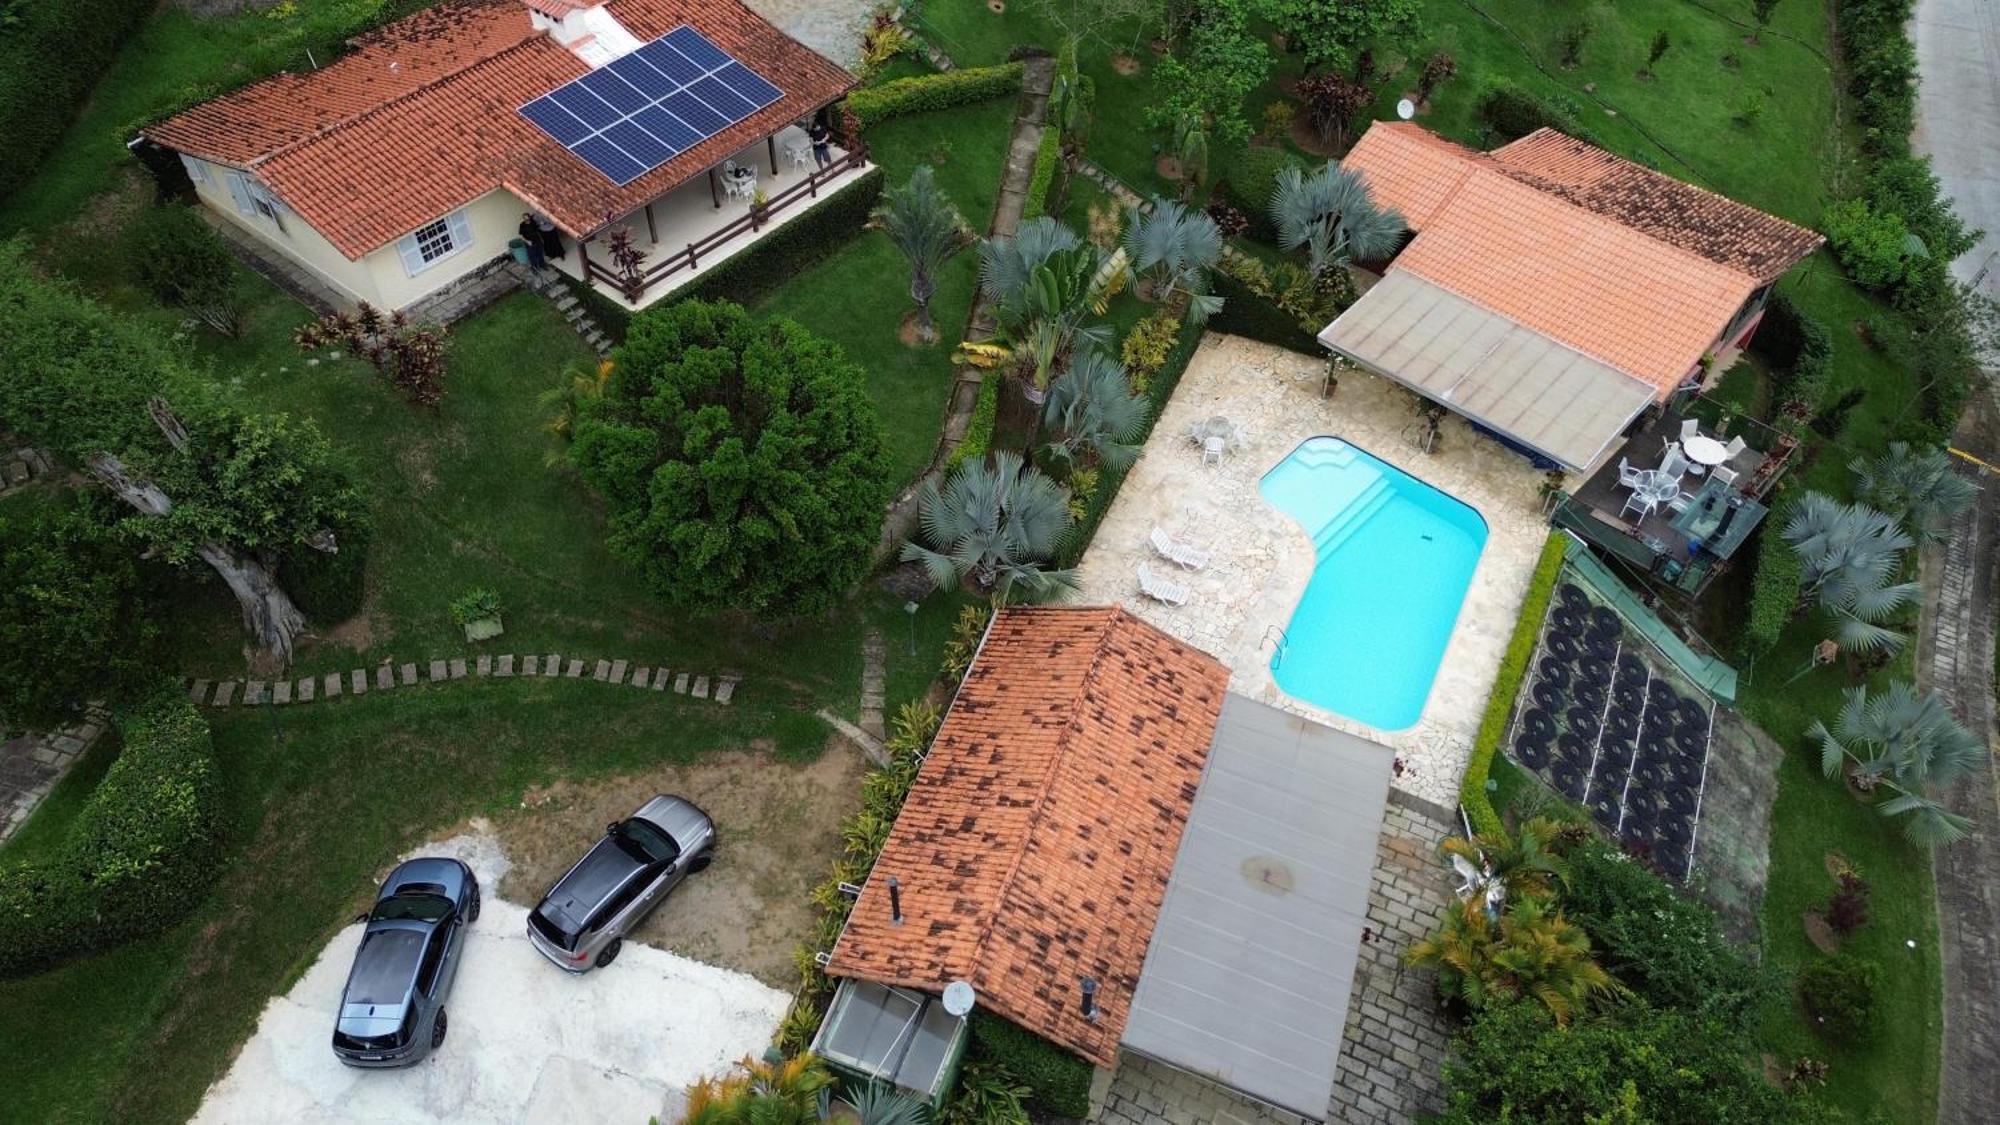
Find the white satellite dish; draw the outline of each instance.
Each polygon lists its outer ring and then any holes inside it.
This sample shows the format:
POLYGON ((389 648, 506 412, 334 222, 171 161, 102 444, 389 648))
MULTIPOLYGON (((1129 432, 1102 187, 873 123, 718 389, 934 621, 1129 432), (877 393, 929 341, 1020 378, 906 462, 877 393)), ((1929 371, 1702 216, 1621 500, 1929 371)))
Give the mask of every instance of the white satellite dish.
POLYGON ((1417 107, 1411 99, 1404 98, 1397 101, 1396 111, 1399 118, 1403 120, 1409 120, 1414 117, 1417 107))
POLYGON ((966 981, 958 980, 948 983, 943 992, 943 1006, 949 1014, 958 1017, 963 1017, 970 1013, 974 1006, 976 995, 972 986, 966 981))

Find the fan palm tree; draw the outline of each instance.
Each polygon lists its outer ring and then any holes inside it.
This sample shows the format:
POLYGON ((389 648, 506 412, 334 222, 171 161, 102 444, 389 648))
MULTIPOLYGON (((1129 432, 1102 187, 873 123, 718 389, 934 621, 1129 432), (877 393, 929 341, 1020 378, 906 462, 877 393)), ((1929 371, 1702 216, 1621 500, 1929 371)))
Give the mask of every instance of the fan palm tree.
POLYGON ((1087 452, 1100 461, 1117 469, 1129 465, 1138 453, 1150 407, 1147 399, 1133 392, 1125 366, 1101 351, 1093 349, 1080 353, 1067 375, 1054 386, 1044 406, 1044 425, 1060 435, 1050 448, 1059 456, 1072 463, 1087 452))
POLYGON ((989 344, 966 344, 959 358, 985 367, 1011 361, 1020 365, 1033 402, 1040 404, 1051 382, 1077 347, 1110 343, 1109 327, 1088 322, 1092 316, 1102 316, 1127 275, 1121 254, 1116 261, 1106 261, 1098 249, 1052 218, 1043 215, 1022 223, 1015 235, 991 237, 981 242, 981 289, 992 304, 997 339, 989 344))
POLYGON ((1927 540, 1937 541, 1947 537, 1950 521, 1969 507, 1977 495, 1978 487, 1952 471, 1948 454, 1941 447, 1914 452, 1907 442, 1893 442, 1872 460, 1857 458, 1849 465, 1858 477, 1856 494, 1860 499, 1904 521, 1911 532, 1927 540))
POLYGON ((1407 225, 1398 210, 1378 206, 1359 174, 1330 161, 1309 177, 1295 166, 1280 170, 1269 206, 1282 249, 1307 248, 1310 273, 1321 275, 1354 259, 1375 260, 1393 254, 1407 225))
POLYGON ((1047 600, 1077 589, 1075 571, 1043 569, 1062 544, 1070 525, 1067 490, 1039 471, 1024 467, 1020 454, 1001 450, 988 460, 963 464, 942 487, 935 476, 926 480, 919 497, 920 532, 930 547, 909 540, 901 550, 902 560, 923 562, 930 579, 943 591, 968 583, 1004 603, 1019 596, 1029 600, 1047 600))
POLYGON ((1800 559, 1803 593, 1816 599, 1834 620, 1840 645, 1849 650, 1864 653, 1892 652, 1906 640, 1905 636, 1883 624, 1917 599, 1921 591, 1917 582, 1891 582, 1902 570, 1903 554, 1914 542, 1889 515, 1861 504, 1844 504, 1817 492, 1809 492, 1796 504, 1782 533, 1800 559))
POLYGON ((1568 886, 1569 876, 1567 863, 1551 849, 1564 826, 1550 817, 1535 817, 1509 832, 1479 834, 1476 838, 1452 837, 1442 842, 1441 849, 1445 854, 1463 857, 1479 869, 1486 880, 1503 885, 1511 898, 1547 895, 1553 893, 1557 885, 1568 886))
POLYGON ((849 1102, 860 1125, 930 1125, 932 1115, 928 1104, 892 1088, 880 1081, 871 1081, 849 1102))
POLYGON ((1209 293, 1210 275, 1223 256, 1223 238, 1217 224, 1207 214, 1162 197, 1154 197, 1150 212, 1142 209, 1124 233, 1124 247, 1132 269, 1152 290, 1157 299, 1169 300, 1180 294, 1188 299, 1188 320, 1199 325, 1221 308, 1222 299, 1209 293))
POLYGON ((1567 920, 1546 895, 1516 898, 1497 920, 1488 916, 1480 896, 1454 903, 1438 932, 1411 947, 1407 959, 1412 966, 1437 968, 1439 990, 1475 1009, 1527 997, 1540 1001, 1560 1024, 1566 1024, 1594 997, 1615 995, 1624 991, 1594 959, 1587 934, 1567 920))
POLYGON ((1960 839, 1969 828, 1969 821, 1944 809, 1929 793, 1944 789, 1978 765, 1988 750, 1982 741, 1961 725, 1936 696, 1918 692, 1909 682, 1897 682, 1875 695, 1860 687, 1850 689, 1831 729, 1816 719, 1807 733, 1821 742, 1821 765, 1828 777, 1837 776, 1844 762, 1851 762, 1858 781, 1868 787, 1888 783, 1899 795, 1879 806, 1884 816, 1915 814, 1906 824, 1907 833, 1918 843, 1932 845, 1960 839))
POLYGON ((945 264, 973 240, 969 227, 949 198, 936 185, 932 168, 920 164, 903 187, 887 189, 872 215, 872 223, 886 234, 911 265, 909 293, 916 305, 918 338, 927 345, 939 339, 929 305, 936 291, 936 277, 945 264))

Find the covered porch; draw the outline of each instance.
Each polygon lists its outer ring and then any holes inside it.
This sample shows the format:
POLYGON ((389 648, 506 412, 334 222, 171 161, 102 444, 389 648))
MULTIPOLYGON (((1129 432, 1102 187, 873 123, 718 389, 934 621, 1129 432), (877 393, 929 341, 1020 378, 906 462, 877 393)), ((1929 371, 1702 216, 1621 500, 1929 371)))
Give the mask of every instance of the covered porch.
POLYGON ((587 282, 602 295, 632 309, 644 309, 739 252, 864 174, 868 167, 865 146, 852 151, 831 145, 832 160, 824 169, 815 165, 806 131, 795 124, 759 140, 639 208, 604 225, 550 265, 571 278, 587 282), (614 235, 621 231, 645 258, 628 270, 614 263, 611 247, 614 235))

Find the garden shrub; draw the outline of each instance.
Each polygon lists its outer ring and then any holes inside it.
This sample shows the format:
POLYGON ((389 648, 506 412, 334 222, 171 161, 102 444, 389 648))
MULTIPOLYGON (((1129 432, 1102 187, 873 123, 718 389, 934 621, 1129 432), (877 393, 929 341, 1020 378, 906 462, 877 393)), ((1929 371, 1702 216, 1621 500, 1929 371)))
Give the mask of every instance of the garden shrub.
POLYGON ((1869 205, 1877 211, 1900 216, 1907 228, 1924 242, 1929 257, 1948 262, 1971 250, 1978 240, 1976 235, 1953 210, 1952 203, 1945 195, 1927 157, 1900 156, 1881 160, 1868 175, 1864 193, 1869 205))
POLYGON ((1091 1064, 1058 1045, 983 1009, 975 1011, 971 1019, 971 1058, 997 1064, 1030 1090, 1027 1100, 1028 1107, 1043 1114, 1079 1119, 1089 1116, 1089 1094, 1094 1072, 1091 1064))
POLYGON ((235 295, 237 279, 235 261, 212 228, 188 205, 166 204, 143 211, 136 233, 133 261, 140 282, 163 304, 186 311, 223 335, 236 336, 239 326, 235 295))
POLYGON ((1771 370, 1771 396, 1773 405, 1785 421, 1809 418, 1822 404, 1831 378, 1832 336, 1822 323, 1802 311, 1788 296, 1777 292, 1770 297, 1750 348, 1765 359, 1771 370))
POLYGON ((1855 97, 1857 118, 1863 127, 1863 146, 1874 156, 1906 155, 1915 118, 1916 53, 1905 31, 1914 0, 1838 0, 1836 28, 1848 77, 1848 90, 1855 97))
POLYGON ((846 101, 847 110, 865 127, 910 114, 935 111, 1015 95, 1021 90, 1024 70, 1023 63, 1014 62, 998 66, 967 68, 894 80, 851 92, 846 101))
POLYGON ((1478 108, 1482 121, 1501 139, 1510 141, 1527 135, 1545 127, 1553 128, 1579 140, 1592 141, 1591 135, 1582 125, 1574 107, 1564 100, 1546 99, 1510 82, 1499 81, 1492 84, 1481 98, 1478 108))
POLYGON ((1256 293, 1243 282, 1223 271, 1212 274, 1212 293, 1223 298, 1223 307, 1209 318, 1207 326, 1211 331, 1241 336, 1316 357, 1324 356, 1325 352, 1313 335, 1303 329, 1295 318, 1272 301, 1256 293))
POLYGON ((0 28, 0 119, 10 146, 7 159, 0 163, 0 200, 14 193, 36 172, 128 40, 129 34, 158 6, 149 0, 23 0, 5 5, 6 26, 0 28))
POLYGON ((1879 965, 1848 955, 1837 955, 1814 960, 1799 971, 1796 982, 1800 998, 1816 1029, 1828 1039, 1837 1042, 1851 1043, 1867 1038, 1871 1032, 1875 1002, 1881 975, 1879 965))
POLYGON ((0 868, 0 978, 17 977, 157 931, 178 922, 202 899, 216 875, 221 838, 220 781, 207 722, 176 687, 166 687, 122 720, 123 748, 53 856, 41 861, 0 868))
POLYGON ((1275 245, 1278 237, 1270 212, 1277 176, 1286 167, 1308 168, 1306 162, 1283 148, 1251 144, 1226 165, 1227 170, 1216 185, 1216 194, 1239 212, 1247 221, 1246 236, 1260 242, 1275 245))
POLYGON ((582 408, 568 454, 586 482, 607 500, 610 549, 641 573, 665 603, 698 613, 741 609, 770 620, 815 615, 832 607, 866 573, 876 542, 889 479, 883 432, 865 388, 865 374, 835 346, 786 318, 756 320, 733 302, 684 301, 651 308, 633 318, 602 398, 582 408))
POLYGON ((1500 833, 1505 829, 1487 794, 1486 787, 1492 761, 1507 730, 1507 725, 1522 678, 1526 675, 1542 622, 1559 578, 1568 540, 1561 532, 1552 532, 1544 543, 1478 731, 1467 769, 1461 781, 1460 801, 1478 834, 1500 833))
POLYGON ((1059 130, 1051 126, 1044 128, 1024 201, 1023 220, 1045 215, 1048 198, 1062 150, 1062 136, 1059 130))
POLYGON ((1700 1023, 1725 1028, 1734 1034, 1747 1032, 1772 988, 1769 976, 1742 956, 1717 929, 1714 915, 1705 905, 1677 894, 1664 880, 1611 844, 1593 836, 1566 851, 1571 878, 1562 898, 1571 920, 1586 929, 1606 968, 1641 998, 1662 1009, 1678 1009, 1700 1023))
POLYGON ((366 591, 366 563, 373 536, 372 521, 358 509, 331 529, 339 550, 325 553, 306 546, 294 547, 281 557, 277 571, 298 608, 314 623, 328 625, 348 620, 362 610, 366 591))
POLYGON ((1802 570, 1799 557, 1786 540, 1770 526, 1775 520, 1768 520, 1759 533, 1755 570, 1752 576, 1750 601, 1744 627, 1742 642, 1745 657, 1753 661, 1775 646, 1783 630, 1797 610, 1802 582, 1802 570))
POLYGON ((1833 204, 1823 213, 1821 225, 1832 249, 1847 274, 1856 284, 1869 288, 1887 288, 1903 280, 1908 268, 1906 241, 1909 232, 1899 214, 1874 211, 1864 199, 1850 199, 1833 204))
POLYGON ((980 390, 964 436, 948 455, 944 467, 947 475, 967 460, 983 458, 991 449, 996 421, 1000 390, 1004 379, 999 371, 990 371, 983 377, 980 390))
POLYGON ((1747 1066, 1737 1040, 1716 1034, 1684 1014, 1635 1001, 1617 1005, 1603 1016, 1559 1028, 1540 1003, 1526 1001, 1484 1010, 1459 1031, 1444 1067, 1446 1106, 1436 1125, 1573 1125, 1584 1122, 1650 1122, 1713 1125, 1781 1125, 1827 1120, 1827 1114, 1815 1103, 1779 1090, 1747 1066))

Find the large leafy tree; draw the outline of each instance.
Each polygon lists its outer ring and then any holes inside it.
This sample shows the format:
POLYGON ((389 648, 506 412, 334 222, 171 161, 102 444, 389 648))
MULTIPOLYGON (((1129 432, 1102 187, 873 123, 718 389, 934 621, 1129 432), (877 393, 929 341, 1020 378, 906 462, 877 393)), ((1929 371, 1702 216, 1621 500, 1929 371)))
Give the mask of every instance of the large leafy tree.
POLYGON ((1219 147, 1233 148, 1247 142, 1252 130, 1245 112, 1248 96, 1262 84, 1272 65, 1269 49, 1251 28, 1251 5, 1244 0, 1208 0, 1193 6, 1193 13, 1182 29, 1174 53, 1158 62, 1154 82, 1161 95, 1146 111, 1147 122, 1151 127, 1177 129, 1196 128, 1215 139, 1219 147))
POLYGON ((1921 594, 1918 583, 1893 581, 1902 571, 1904 552, 1914 543, 1890 515, 1862 505, 1841 503, 1821 493, 1810 492, 1797 502, 1782 532, 1801 560, 1802 592, 1817 601, 1832 620, 1841 646, 1862 654, 1890 653, 1902 645, 1907 637, 1887 625, 1921 594))
POLYGON ((1496 918, 1488 909, 1483 896, 1473 896, 1454 903, 1437 932, 1409 948, 1409 964, 1437 969, 1439 989, 1474 1010, 1522 999, 1537 1001, 1561 1024, 1567 1024, 1594 998, 1610 998, 1623 990, 1595 960, 1587 934, 1567 920, 1550 896, 1526 895, 1513 898, 1496 918))
POLYGON ((73 291, 33 275, 15 247, 0 247, 0 422, 87 471, 128 509, 124 529, 174 564, 208 566, 236 596, 251 643, 251 664, 272 675, 287 665, 303 616, 279 582, 278 559, 304 550, 338 551, 335 529, 360 522, 362 501, 311 422, 243 412, 144 329, 115 316, 73 291))
POLYGON ((873 223, 886 234, 909 263, 911 271, 910 295, 916 306, 918 338, 925 344, 935 343, 939 337, 929 305, 936 291, 936 277, 943 267, 972 241, 971 230, 949 198, 936 185, 933 170, 927 165, 919 165, 905 185, 886 191, 873 214, 873 223))
POLYGON ((1931 845, 1962 839, 1971 825, 1965 817, 1947 811, 1935 796, 1978 765, 1988 752, 1985 743, 1961 725, 1936 696, 1919 692, 1908 682, 1896 682, 1878 694, 1860 687, 1850 688, 1831 728, 1816 719, 1807 733, 1821 743, 1821 765, 1829 777, 1838 775, 1844 763, 1851 763, 1856 777, 1868 785, 1887 785, 1897 794, 1877 807, 1884 816, 1908 816, 1906 832, 1916 842, 1931 845))
POLYGON ((1335 68, 1343 70, 1353 66, 1361 51, 1378 42, 1407 51, 1422 36, 1421 0, 1263 0, 1268 15, 1285 35, 1289 48, 1300 53, 1309 69, 1335 68))
POLYGON ((964 463, 942 486, 935 476, 926 480, 920 493, 919 512, 922 543, 910 540, 902 549, 903 560, 921 562, 937 588, 948 591, 966 584, 999 601, 1052 599, 1077 588, 1074 571, 1047 569, 1069 530, 1068 491, 1038 470, 1025 466, 1019 454, 1002 450, 986 461, 964 463))
POLYGON ((1395 251, 1407 225, 1403 216, 1392 207, 1379 206, 1359 174, 1330 161, 1309 175, 1294 165, 1279 170, 1270 204, 1270 213, 1283 249, 1307 248, 1309 271, 1318 277, 1351 261, 1384 259, 1395 251))
POLYGON ((0 521, 0 635, 0 725, 19 724, 48 730, 79 718, 90 701, 120 702, 146 688, 157 673, 152 662, 159 634, 130 545, 117 541, 114 531, 85 511, 47 508, 0 521))
POLYGON ((609 503, 611 548, 642 571, 651 587, 672 606, 703 612, 742 609, 766 618, 794 617, 826 611, 865 573, 876 543, 887 496, 888 467, 881 427, 863 388, 864 374, 835 346, 787 319, 755 320, 734 303, 687 301, 648 310, 634 317, 601 399, 583 405, 574 426, 571 461, 609 503))
POLYGON ((1911 533, 1936 542, 1947 537, 1951 522, 1971 505, 1979 492, 1976 485, 1953 472, 1948 454, 1941 447, 1915 451, 1907 442, 1894 442, 1873 458, 1855 458, 1849 466, 1857 475, 1856 495, 1863 501, 1903 521, 1911 533))

